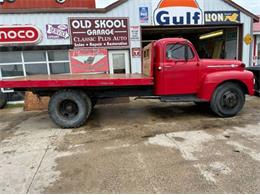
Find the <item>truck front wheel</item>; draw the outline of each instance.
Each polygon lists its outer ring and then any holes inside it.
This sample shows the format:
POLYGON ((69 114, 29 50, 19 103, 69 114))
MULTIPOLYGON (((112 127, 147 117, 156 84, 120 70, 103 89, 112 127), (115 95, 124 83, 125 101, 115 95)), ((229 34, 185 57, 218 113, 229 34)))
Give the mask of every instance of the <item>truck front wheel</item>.
POLYGON ((56 124, 62 128, 77 128, 85 124, 85 123, 89 117, 92 109, 92 104, 90 99, 84 92, 73 90, 62 90, 53 95, 49 103, 49 113, 50 117, 53 121, 56 124))
POLYGON ((228 82, 218 87, 214 93, 210 104, 212 111, 216 114, 221 117, 232 117, 237 115, 242 109, 245 103, 245 94, 239 85, 235 83, 228 82))

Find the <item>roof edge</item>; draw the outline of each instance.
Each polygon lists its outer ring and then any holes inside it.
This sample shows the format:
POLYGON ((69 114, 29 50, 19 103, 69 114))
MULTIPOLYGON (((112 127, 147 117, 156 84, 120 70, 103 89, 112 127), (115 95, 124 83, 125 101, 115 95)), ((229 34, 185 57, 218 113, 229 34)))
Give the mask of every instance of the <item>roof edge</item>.
POLYGON ((83 13, 104 13, 108 12, 113 9, 128 1, 129 0, 119 0, 104 8, 99 8, 95 9, 91 8, 92 9, 84 8, 53 8, 45 9, 47 8, 41 9, 37 8, 33 9, 10 9, 0 10, 0 14, 14 14, 33 13, 76 13, 74 12, 83 13))
POLYGON ((222 0, 225 2, 235 8, 239 10, 249 16, 254 19, 254 22, 259 22, 259 17, 243 7, 234 2, 235 1, 229 0, 222 0))

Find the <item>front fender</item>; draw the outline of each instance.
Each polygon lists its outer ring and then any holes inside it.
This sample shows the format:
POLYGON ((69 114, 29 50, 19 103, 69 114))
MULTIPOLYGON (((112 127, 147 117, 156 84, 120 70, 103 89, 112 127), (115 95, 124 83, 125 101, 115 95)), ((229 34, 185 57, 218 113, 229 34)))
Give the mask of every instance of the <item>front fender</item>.
POLYGON ((210 101, 214 92, 218 86, 219 86, 223 83, 228 82, 234 82, 238 83, 238 82, 246 86, 249 95, 254 95, 254 77, 253 73, 245 70, 243 71, 223 71, 211 73, 207 75, 202 79, 200 87, 198 91, 198 97, 206 101, 210 101))

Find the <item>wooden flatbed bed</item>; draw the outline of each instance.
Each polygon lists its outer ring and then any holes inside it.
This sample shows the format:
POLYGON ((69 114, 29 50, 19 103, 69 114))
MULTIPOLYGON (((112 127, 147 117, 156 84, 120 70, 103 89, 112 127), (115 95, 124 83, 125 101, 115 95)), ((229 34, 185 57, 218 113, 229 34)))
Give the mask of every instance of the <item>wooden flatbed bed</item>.
POLYGON ((154 80, 153 77, 149 77, 142 74, 117 74, 113 75, 107 74, 70 74, 66 75, 41 75, 21 77, 17 78, 11 79, 0 80, 0 88, 26 89, 35 88, 51 88, 74 87, 108 87, 113 86, 113 87, 136 86, 150 86, 154 84, 154 80))

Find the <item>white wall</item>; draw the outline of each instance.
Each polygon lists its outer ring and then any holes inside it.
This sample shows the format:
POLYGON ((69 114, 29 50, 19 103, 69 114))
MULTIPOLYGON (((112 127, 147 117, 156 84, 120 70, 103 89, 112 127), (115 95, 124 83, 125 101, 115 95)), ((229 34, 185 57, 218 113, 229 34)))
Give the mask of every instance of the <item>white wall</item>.
POLYGON ((101 8, 107 7, 109 5, 117 1, 118 0, 96 0, 96 7, 101 8))

